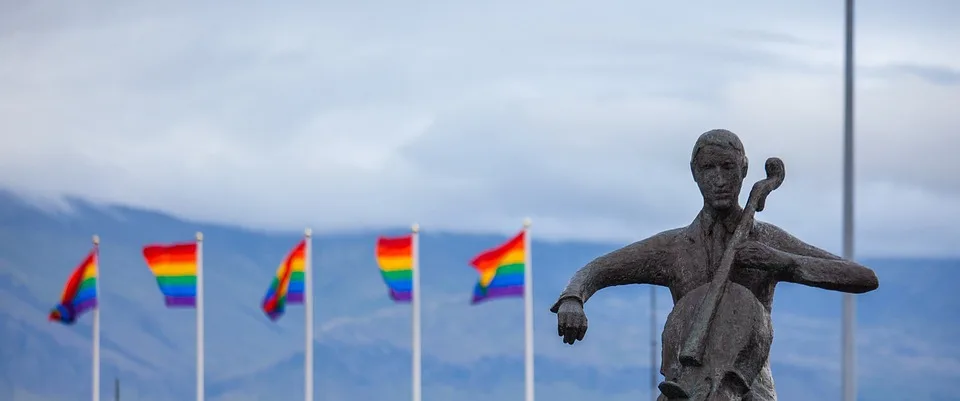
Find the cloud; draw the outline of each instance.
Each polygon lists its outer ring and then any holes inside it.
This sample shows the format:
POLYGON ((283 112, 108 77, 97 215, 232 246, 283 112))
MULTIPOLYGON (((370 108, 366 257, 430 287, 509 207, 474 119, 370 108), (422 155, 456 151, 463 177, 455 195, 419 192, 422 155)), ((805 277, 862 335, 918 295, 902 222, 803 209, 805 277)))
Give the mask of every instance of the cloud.
MULTIPOLYGON (((741 135, 753 164, 750 180, 759 179, 764 158, 777 155, 785 160, 789 178, 761 216, 828 250, 839 251, 842 126, 842 8, 824 0, 781 7, 754 0, 718 5, 711 2, 638 4, 611 0, 604 3, 562 2, 450 4, 430 1, 414 7, 381 3, 195 6, 185 2, 61 5, 18 2, 0 19, 0 136, 0 186, 50 197, 66 194, 160 209, 190 218, 272 228, 298 228, 307 223, 326 230, 407 225, 412 219, 434 229, 478 231, 508 230, 529 214, 544 237, 627 241, 691 221, 700 203, 686 163, 697 134, 721 126, 741 135)), ((856 150, 859 254, 955 254, 960 231, 958 163, 952 152, 960 148, 957 79, 960 57, 947 48, 960 8, 951 2, 868 3, 858 7, 856 150)))

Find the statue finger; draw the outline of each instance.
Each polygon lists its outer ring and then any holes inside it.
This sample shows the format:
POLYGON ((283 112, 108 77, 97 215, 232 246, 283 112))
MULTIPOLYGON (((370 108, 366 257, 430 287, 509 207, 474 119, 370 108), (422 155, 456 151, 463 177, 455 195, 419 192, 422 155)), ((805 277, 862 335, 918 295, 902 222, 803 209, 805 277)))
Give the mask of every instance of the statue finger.
POLYGON ((578 315, 572 319, 571 326, 572 337, 576 340, 582 340, 586 327, 587 323, 585 315, 578 315))
POLYGON ((575 339, 576 334, 574 330, 565 330, 565 332, 563 338, 564 343, 569 344, 573 344, 575 339))
POLYGON ((558 314, 558 323, 557 327, 558 331, 558 336, 564 336, 564 329, 566 325, 566 321, 565 316, 564 314, 558 314))

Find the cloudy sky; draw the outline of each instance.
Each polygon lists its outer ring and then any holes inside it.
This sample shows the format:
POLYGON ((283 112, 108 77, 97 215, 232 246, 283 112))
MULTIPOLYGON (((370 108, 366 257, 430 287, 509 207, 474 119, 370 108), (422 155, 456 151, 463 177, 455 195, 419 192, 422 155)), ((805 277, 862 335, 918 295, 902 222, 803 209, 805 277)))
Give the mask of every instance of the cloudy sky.
MULTIPOLYGON (((841 206, 843 4, 839 1, 772 2, 759 0, 660 2, 638 1, 436 1, 264 2, 93 1, 74 4, 0 0, 0 187, 43 197, 65 194, 162 210, 187 218, 266 228, 335 230, 404 225, 417 220, 428 229, 507 232, 516 229, 524 216, 532 216, 540 236, 626 242, 690 222, 701 205, 686 162, 697 135, 712 128, 728 128, 741 135, 752 162, 749 182, 762 178, 763 159, 777 155, 786 162, 787 178, 760 217, 834 252, 840 252, 841 206)), ((860 255, 939 255, 960 253, 960 141, 960 51, 960 4, 949 0, 873 0, 859 5, 857 36, 857 250, 860 255)))

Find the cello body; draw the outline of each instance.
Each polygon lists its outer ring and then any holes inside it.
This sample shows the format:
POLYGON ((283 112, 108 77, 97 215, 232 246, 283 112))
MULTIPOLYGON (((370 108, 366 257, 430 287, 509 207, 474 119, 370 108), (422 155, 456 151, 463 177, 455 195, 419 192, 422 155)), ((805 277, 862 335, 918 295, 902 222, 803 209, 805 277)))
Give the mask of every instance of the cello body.
POLYGON ((680 361, 679 355, 683 339, 688 335, 695 317, 708 290, 709 284, 696 288, 678 301, 667 319, 662 336, 662 359, 661 372, 666 379, 660 386, 661 394, 657 401, 739 401, 745 396, 767 362, 773 337, 770 314, 751 291, 742 285, 730 282, 726 287, 717 306, 713 321, 724 330, 713 330, 708 338, 700 366, 688 366, 680 361))

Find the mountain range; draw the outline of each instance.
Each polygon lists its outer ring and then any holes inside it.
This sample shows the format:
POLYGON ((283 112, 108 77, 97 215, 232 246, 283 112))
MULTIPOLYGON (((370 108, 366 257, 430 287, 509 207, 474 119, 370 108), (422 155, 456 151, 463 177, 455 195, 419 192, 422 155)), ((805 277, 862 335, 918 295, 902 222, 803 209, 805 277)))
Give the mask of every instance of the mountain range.
MULTIPOLYGON (((198 230, 204 232, 206 398, 211 401, 302 400, 303 378, 304 318, 301 307, 291 306, 282 318, 272 323, 259 309, 259 303, 281 259, 302 234, 266 231, 183 220, 160 212, 119 205, 104 205, 73 198, 47 203, 0 190, 0 400, 26 401, 90 399, 91 318, 85 314, 76 325, 64 326, 45 319, 71 270, 89 250, 92 233, 101 236, 102 399, 112 401, 114 380, 119 380, 122 400, 182 400, 194 398, 196 360, 195 311, 188 309, 167 309, 140 252, 146 243, 190 241, 198 230)), ((331 401, 410 400, 410 305, 391 303, 372 256, 375 237, 405 232, 399 228, 373 232, 343 232, 314 234, 315 308, 315 399, 331 401)), ((423 308, 423 400, 438 401, 523 400, 523 312, 519 297, 470 305, 470 294, 477 277, 467 262, 479 252, 501 243, 509 235, 482 235, 432 231, 426 226, 420 240, 423 308)), ((881 283, 879 290, 858 296, 858 382, 861 401, 960 401, 960 307, 960 259, 864 259, 876 271, 881 283)), ((624 286, 603 290, 586 304, 591 327, 583 343, 564 345, 556 335, 556 316, 547 311, 573 272, 587 261, 625 244, 537 241, 534 235, 533 252, 537 397, 553 401, 650 399, 650 286, 624 286)), ((771 362, 780 399, 794 401, 840 399, 840 293, 782 283, 777 289, 773 315, 775 334, 771 362)), ((671 304, 667 290, 657 291, 657 325, 662 327, 671 304)))

